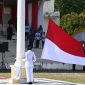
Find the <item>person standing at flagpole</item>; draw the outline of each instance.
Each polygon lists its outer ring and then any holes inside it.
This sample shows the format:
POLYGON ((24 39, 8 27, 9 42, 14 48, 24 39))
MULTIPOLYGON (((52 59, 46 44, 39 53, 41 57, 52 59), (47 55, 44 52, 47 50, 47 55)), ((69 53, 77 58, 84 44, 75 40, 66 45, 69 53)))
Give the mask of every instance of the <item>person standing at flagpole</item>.
POLYGON ((36 60, 36 57, 33 51, 32 50, 32 46, 30 44, 27 48, 27 52, 25 52, 25 66, 26 72, 27 82, 28 84, 32 84, 33 80, 33 62, 37 61, 36 60))

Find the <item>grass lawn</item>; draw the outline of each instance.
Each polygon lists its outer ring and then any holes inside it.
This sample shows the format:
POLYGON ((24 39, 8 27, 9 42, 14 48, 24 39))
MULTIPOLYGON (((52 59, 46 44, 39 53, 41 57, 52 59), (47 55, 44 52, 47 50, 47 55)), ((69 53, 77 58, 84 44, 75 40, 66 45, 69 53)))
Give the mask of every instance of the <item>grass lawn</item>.
POLYGON ((45 78, 57 80, 69 81, 70 82, 81 83, 85 84, 85 73, 35 73, 34 76, 40 78, 45 78))
MULTIPOLYGON (((45 78, 57 80, 69 81, 70 82, 81 83, 85 84, 85 73, 83 72, 84 73, 79 72, 81 73, 77 72, 73 73, 74 72, 66 72, 68 73, 64 72, 58 72, 60 73, 56 72, 34 72, 34 77, 39 78, 45 78)), ((0 77, 10 78, 10 72, 0 72, 0 77)))

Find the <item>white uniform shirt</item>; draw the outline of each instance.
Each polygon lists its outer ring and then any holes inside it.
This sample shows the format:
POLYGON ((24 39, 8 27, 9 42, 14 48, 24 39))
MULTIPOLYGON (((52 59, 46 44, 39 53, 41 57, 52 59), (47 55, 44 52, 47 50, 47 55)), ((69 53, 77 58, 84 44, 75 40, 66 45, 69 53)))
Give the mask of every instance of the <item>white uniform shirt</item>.
POLYGON ((32 67, 33 66, 33 62, 37 61, 36 60, 36 57, 33 51, 29 50, 26 52, 25 53, 25 58, 26 56, 25 61, 25 65, 26 67, 31 66, 32 67))

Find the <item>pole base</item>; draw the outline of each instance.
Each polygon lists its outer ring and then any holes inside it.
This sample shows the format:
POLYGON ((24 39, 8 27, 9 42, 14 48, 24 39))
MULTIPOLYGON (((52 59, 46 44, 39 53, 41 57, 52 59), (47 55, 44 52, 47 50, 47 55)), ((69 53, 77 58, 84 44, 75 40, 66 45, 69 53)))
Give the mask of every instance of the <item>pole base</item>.
POLYGON ((9 80, 9 84, 20 84, 20 80, 10 79, 9 80))
POLYGON ((14 79, 14 75, 16 75, 14 71, 16 71, 14 69, 14 65, 11 65, 11 76, 10 83, 12 83, 19 84, 20 82, 20 80, 25 79, 26 79, 26 74, 24 66, 22 69, 21 67, 21 72, 20 79, 16 79, 18 80, 14 79))

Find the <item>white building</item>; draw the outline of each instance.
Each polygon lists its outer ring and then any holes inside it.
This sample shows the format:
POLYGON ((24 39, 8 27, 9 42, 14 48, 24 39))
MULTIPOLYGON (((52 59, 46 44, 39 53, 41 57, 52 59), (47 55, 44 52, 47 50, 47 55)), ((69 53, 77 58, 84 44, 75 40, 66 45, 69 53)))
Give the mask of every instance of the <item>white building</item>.
MULTIPOLYGON (((26 13, 25 11, 26 15, 25 13, 26 21, 28 21, 29 26, 33 26, 31 25, 34 24, 35 29, 38 29, 39 25, 42 25, 43 27, 43 29, 46 33, 48 22, 49 16, 49 14, 51 18, 56 22, 57 22, 58 26, 60 24, 59 20, 60 21, 59 17, 60 19, 60 15, 59 12, 54 12, 54 0, 48 0, 44 1, 40 0, 38 2, 38 8, 36 3, 37 11, 35 8, 35 12, 37 12, 33 14, 32 12, 33 12, 32 6, 34 5, 32 5, 33 1, 31 3, 31 0, 25 0, 29 2, 26 2, 26 8, 25 6, 26 11, 25 9, 26 13), (31 21, 34 19, 32 18, 35 18, 35 22, 31 21)), ((0 8, 2 12, 0 12, 1 14, 0 15, 2 15, 2 19, 1 17, 0 21, 3 21, 0 23, 0 27, 1 29, 0 30, 3 30, 5 35, 6 35, 6 30, 8 25, 7 25, 9 20, 10 20, 11 17, 13 20, 13 24, 16 25, 17 17, 17 0, 13 1, 15 0, 12 1, 14 2, 10 2, 10 0, 3 0, 3 3, 1 0, 0 5, 2 8, 0 8)))

